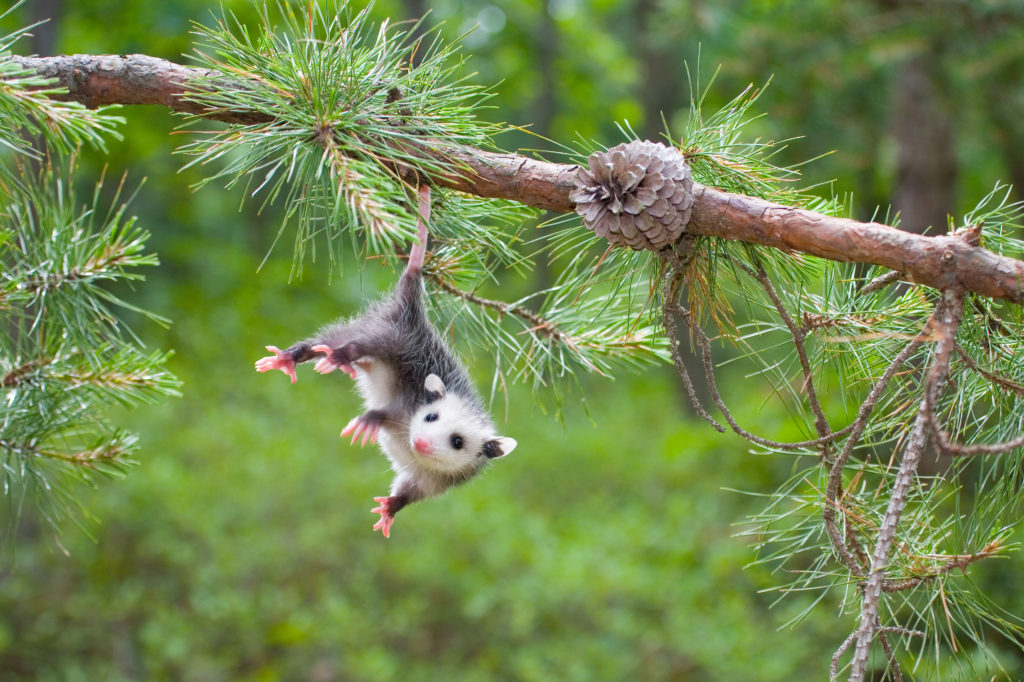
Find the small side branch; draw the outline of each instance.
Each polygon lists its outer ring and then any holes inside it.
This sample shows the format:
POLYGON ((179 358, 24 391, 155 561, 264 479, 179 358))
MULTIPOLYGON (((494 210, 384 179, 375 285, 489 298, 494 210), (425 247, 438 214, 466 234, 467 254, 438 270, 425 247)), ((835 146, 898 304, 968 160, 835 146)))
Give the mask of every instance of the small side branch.
MULTIPOLYGON (((953 442, 948 432, 940 426, 936 415, 932 412, 927 415, 929 428, 938 448, 944 453, 955 456, 970 456, 996 454, 1002 454, 1024 446, 1024 435, 1004 442, 988 444, 965 445, 953 442)), ((1008 379, 984 370, 957 344, 955 347, 959 356, 969 368, 983 376, 994 384, 1019 395, 1024 394, 1024 388, 1019 384, 1008 379)))
POLYGON ((911 589, 923 583, 930 582, 946 575, 955 570, 964 571, 970 564, 998 555, 1003 546, 1002 540, 994 540, 976 553, 963 555, 957 555, 931 556, 926 558, 941 560, 943 562, 925 574, 902 580, 888 580, 884 582, 882 588, 882 592, 896 592, 911 589))
POLYGON ((41 457, 83 467, 90 468, 101 462, 114 462, 121 461, 130 453, 125 443, 119 440, 89 449, 72 452, 65 452, 43 448, 33 444, 19 443, 0 439, 0 447, 22 457, 41 457))
POLYGON ((501 315, 509 315, 520 318, 528 323, 530 331, 556 342, 573 346, 569 337, 559 330, 554 322, 547 320, 530 310, 523 307, 496 300, 484 298, 472 292, 459 289, 446 280, 434 274, 424 273, 424 276, 445 292, 475 305, 495 310, 501 315))
POLYGON ((826 491, 826 499, 823 508, 823 519, 834 549, 847 568, 855 575, 860 575, 863 569, 844 539, 836 520, 836 512, 840 503, 842 483, 842 472, 852 452, 856 447, 874 409, 893 376, 917 350, 926 338, 923 332, 919 337, 910 342, 896 357, 875 383, 859 410, 845 445, 831 465, 826 491))
POLYGON ((0 387, 5 388, 13 388, 19 385, 28 376, 37 370, 50 364, 51 360, 43 358, 40 358, 23 364, 8 371, 0 380, 0 387))
POLYGON ((899 272, 894 270, 875 278, 863 286, 858 292, 861 296, 877 292, 883 289, 887 286, 899 280, 903 275, 899 272))
POLYGON ((1003 376, 990 372, 979 366, 971 356, 958 344, 956 346, 957 354, 968 368, 982 376, 1001 388, 1016 393, 1024 398, 1024 386, 1003 376))
POLYGON ((685 266, 692 260, 694 240, 686 235, 683 241, 687 246, 685 258, 680 258, 670 250, 662 252, 670 265, 664 277, 662 289, 663 306, 662 317, 668 336, 674 365, 683 383, 692 407, 698 415, 720 433, 724 433, 726 429, 709 414, 699 398, 685 362, 680 354, 681 342, 678 327, 678 319, 687 319, 692 325, 692 320, 688 312, 678 302, 685 274, 685 266))
MULTIPOLYGON (((765 270, 762 265, 758 263, 756 272, 751 272, 745 264, 739 263, 746 271, 759 281, 771 299, 780 317, 791 333, 801 366, 804 380, 803 387, 806 392, 808 402, 815 416, 815 425, 820 437, 825 437, 831 435, 831 431, 817 395, 805 343, 806 332, 798 326, 783 304, 765 270)), ((827 442, 822 444, 827 458, 827 442)))
MULTIPOLYGON (((815 439, 796 442, 787 442, 775 441, 763 438, 746 430, 740 426, 726 404, 718 389, 715 377, 710 337, 699 326, 695 324, 691 327, 695 335, 701 352, 707 382, 712 399, 733 431, 744 439, 756 444, 771 448, 789 450, 812 447, 816 447, 835 440, 851 432, 855 425, 851 424, 844 428, 815 439)), ((689 317, 689 311, 677 302, 671 309, 683 317, 689 317)))

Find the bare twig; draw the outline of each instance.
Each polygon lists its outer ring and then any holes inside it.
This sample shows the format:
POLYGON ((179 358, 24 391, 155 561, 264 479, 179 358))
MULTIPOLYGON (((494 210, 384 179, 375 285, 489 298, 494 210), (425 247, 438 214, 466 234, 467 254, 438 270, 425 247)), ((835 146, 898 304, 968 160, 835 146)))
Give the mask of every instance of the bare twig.
MULTIPOLYGON (((814 447, 832 441, 845 435, 853 430, 854 424, 816 439, 797 442, 782 442, 765 439, 742 428, 735 419, 719 392, 715 378, 710 339, 699 325, 693 324, 691 328, 696 336, 701 353, 709 390, 713 401, 719 409, 729 425, 736 434, 753 443, 772 448, 789 450, 808 447, 814 447)), ((689 317, 689 311, 680 304, 676 303, 668 307, 671 311, 684 317, 689 317)))
POLYGON ((903 682, 903 676, 898 661, 895 656, 894 652, 888 640, 886 632, 878 627, 878 637, 888 661, 889 668, 892 672, 894 682, 903 682))
MULTIPOLYGON (((1002 454, 1024 446, 1024 435, 999 443, 968 445, 952 442, 948 432, 941 427, 933 410, 937 404, 937 396, 932 396, 932 409, 926 416, 931 435, 935 438, 936 445, 943 453, 956 456, 970 456, 992 454, 1002 454)), ((1024 387, 1003 377, 988 372, 979 367, 957 343, 955 349, 968 367, 977 372, 995 384, 1018 393, 1024 391, 1024 387)))
MULTIPOLYGON (((830 668, 830 681, 838 680, 839 668, 839 663, 842 656, 856 640, 857 633, 855 630, 840 646, 832 656, 830 668)), ((897 634, 902 636, 915 637, 924 637, 926 633, 900 626, 885 626, 877 625, 875 631, 881 635, 890 634, 897 634)), ((886 650, 887 655, 891 654, 891 649, 886 650)), ((894 660, 890 656, 890 660, 894 660)))
POLYGON ((569 338, 558 329, 554 322, 545 319, 527 308, 510 304, 505 302, 482 297, 472 292, 459 289, 446 280, 434 274, 424 273, 425 277, 433 282, 441 289, 452 295, 479 306, 495 310, 501 315, 509 315, 520 318, 530 324, 530 331, 554 341, 566 343, 569 338))
POLYGON ((694 411, 720 433, 724 433, 726 429, 709 414, 698 397, 687 367, 680 354, 681 342, 678 331, 678 319, 685 316, 692 325, 690 317, 678 303, 679 292, 685 275, 685 266, 692 257, 693 239, 683 241, 688 247, 685 259, 680 258, 670 250, 663 251, 663 257, 671 263, 664 277, 662 289, 663 303, 663 320, 669 339, 674 365, 683 382, 687 394, 694 411))
POLYGON ((1019 395, 1024 396, 1024 386, 1003 376, 990 372, 979 366, 961 346, 957 343, 956 348, 958 354, 967 366, 971 369, 998 386, 1006 390, 1011 391, 1019 395))
POLYGON ((894 270, 875 278, 863 286, 859 291, 859 295, 866 295, 881 290, 890 284, 899 280, 904 274, 894 270))
MULTIPOLYGON (((777 311, 793 337, 794 345, 802 368, 804 380, 803 387, 806 392, 808 402, 815 416, 815 425, 820 437, 825 437, 831 434, 830 427, 819 402, 815 388, 809 360, 804 342, 806 334, 795 322, 783 304, 762 265, 758 263, 756 272, 750 271, 749 267, 740 261, 739 265, 759 281, 771 299, 777 311)), ((823 446, 823 452, 828 458, 828 441, 823 446)))
POLYGON ((856 640, 857 633, 855 630, 840 646, 832 656, 830 667, 830 681, 833 682, 838 679, 840 660, 842 656, 856 640))
POLYGON ((933 423, 931 423, 932 431, 936 438, 939 449, 945 453, 956 456, 970 456, 996 454, 1002 454, 1024 446, 1024 434, 1012 440, 991 444, 965 445, 951 442, 948 433, 933 423))
POLYGON ((826 499, 823 508, 823 519, 834 549, 847 568, 855 575, 860 575, 862 569, 856 558, 848 547, 836 524, 836 512, 840 495, 843 469, 857 444, 871 414, 889 382, 899 369, 927 338, 923 332, 901 351, 876 382, 859 409, 857 417, 851 425, 851 433, 845 444, 843 449, 832 463, 826 490, 826 499))

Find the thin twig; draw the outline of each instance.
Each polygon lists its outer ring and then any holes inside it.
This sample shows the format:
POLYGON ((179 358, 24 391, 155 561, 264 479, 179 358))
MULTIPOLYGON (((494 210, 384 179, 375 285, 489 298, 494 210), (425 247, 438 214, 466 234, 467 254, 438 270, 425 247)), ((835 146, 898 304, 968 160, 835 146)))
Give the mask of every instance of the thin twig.
POLYGON ((932 581, 958 569, 963 571, 971 564, 997 555, 1003 547, 1002 541, 998 539, 991 542, 976 553, 971 554, 934 557, 929 558, 942 558, 946 562, 931 570, 927 574, 902 580, 886 580, 882 588, 882 592, 896 592, 911 589, 923 583, 932 581))
MULTIPOLYGON (((830 681, 838 680, 839 667, 839 663, 842 656, 856 640, 857 633, 855 630, 840 646, 834 654, 831 660, 830 671, 830 681)), ((897 634, 910 637, 925 637, 927 633, 917 630, 915 630, 900 626, 883 626, 879 625, 874 629, 881 634, 897 634)))
POLYGON ((902 626, 882 626, 877 628, 877 631, 888 633, 895 633, 907 636, 925 637, 926 633, 922 631, 910 629, 902 626))
POLYGON ((856 641, 857 633, 855 630, 840 646, 832 656, 830 667, 830 682, 833 682, 838 679, 840 658, 852 644, 856 641))
POLYGON ((693 250, 693 240, 685 240, 686 248, 686 256, 682 259, 670 249, 663 251, 663 258, 671 263, 663 280, 662 294, 663 298, 663 320, 669 339, 674 365, 682 380, 693 410, 721 434, 727 430, 708 413, 697 394, 687 367, 680 354, 681 342, 678 331, 678 319, 685 316, 679 313, 686 312, 677 304, 679 293, 685 274, 685 266, 692 260, 693 250))
POLYGON ((483 298, 472 292, 460 289, 435 274, 425 272, 424 276, 432 281, 441 289, 457 297, 476 305, 496 310, 501 315, 510 315, 524 320, 530 324, 530 331, 557 342, 567 342, 567 336, 558 329, 554 322, 547 320, 535 313, 523 307, 496 300, 483 298))
MULTIPOLYGON (((786 442, 774 441, 760 437, 742 428, 737 422, 720 395, 715 381, 710 339, 699 325, 693 324, 691 328, 696 336, 700 347, 708 386, 712 399, 734 432, 749 441, 766 447, 787 450, 808 447, 814 447, 834 440, 852 431, 854 424, 816 439, 797 442, 786 442)), ((683 316, 688 316, 688 312, 682 305, 674 304, 674 311, 683 316)))
POLYGON ((840 495, 843 470, 867 425, 870 416, 889 382, 899 369, 919 347, 927 337, 923 331, 900 352, 874 385, 859 409, 857 417, 851 425, 852 431, 842 450, 832 463, 826 490, 826 499, 823 508, 823 519, 834 549, 848 569, 855 575, 859 575, 862 569, 857 559, 849 549, 836 524, 836 509, 840 495))
POLYGON ((904 276, 903 273, 894 270, 879 276, 875 278, 866 284, 858 291, 858 295, 866 295, 880 290, 904 276))
MULTIPOLYGON (((830 436, 831 431, 819 401, 815 388, 809 360, 804 342, 806 334, 795 322, 782 302, 762 265, 758 262, 756 272, 751 272, 746 264, 739 262, 740 266, 757 279, 770 297, 777 311, 793 337, 794 346, 799 358, 804 377, 803 387, 806 392, 808 402, 815 416, 815 425, 820 437, 830 436)), ((823 445, 826 458, 828 442, 823 445)))
POLYGON ((1005 389, 1016 393, 1024 397, 1024 386, 1007 378, 991 372, 979 366, 975 360, 957 343, 956 348, 958 354, 967 366, 971 369, 997 385, 1005 389))
POLYGON ((903 682, 903 676, 898 662, 884 630, 878 627, 878 637, 888 661, 890 670, 892 671, 894 682, 903 682))
POLYGON ((936 436, 938 448, 944 453, 955 456, 970 456, 996 454, 1002 454, 1024 446, 1024 434, 1012 440, 999 443, 989 444, 966 445, 950 442, 949 433, 932 423, 932 433, 936 436))
MULTIPOLYGON (((929 429, 936 441, 936 446, 945 454, 956 456, 970 456, 992 454, 1002 454, 1024 446, 1024 434, 1014 439, 1000 443, 968 445, 952 442, 948 432, 939 425, 938 420, 934 412, 934 407, 937 403, 937 396, 932 404, 933 409, 926 415, 929 429)), ((1017 391, 1024 391, 1024 387, 1009 380, 989 373, 979 368, 957 343, 955 347, 961 357, 969 367, 994 383, 1009 389, 1017 391)))

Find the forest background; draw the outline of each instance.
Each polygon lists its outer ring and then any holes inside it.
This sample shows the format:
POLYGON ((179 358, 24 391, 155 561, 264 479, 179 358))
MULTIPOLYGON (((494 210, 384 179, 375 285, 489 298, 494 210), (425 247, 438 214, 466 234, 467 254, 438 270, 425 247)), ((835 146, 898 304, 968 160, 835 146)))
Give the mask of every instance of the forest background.
MULTIPOLYGON (((181 123, 163 108, 127 110, 123 141, 109 141, 110 155, 85 154, 76 178, 89 187, 104 167, 143 184, 131 206, 162 261, 127 297, 174 322, 168 329, 140 321, 134 325, 149 346, 176 350, 169 367, 184 381, 181 398, 118 416, 143 439, 139 463, 125 478, 74 491, 88 511, 57 534, 28 508, 4 546, 9 557, 0 571, 0 673, 14 680, 275 680, 820 679, 852 616, 836 616, 836 604, 792 596, 776 604, 781 577, 755 565, 754 539, 737 534, 763 500, 737 491, 768 493, 792 471, 792 459, 752 456, 747 443, 693 419, 672 367, 582 379, 579 392, 561 406, 516 386, 493 407, 520 448, 474 485, 402 513, 390 542, 371 532, 370 498, 383 492, 390 479, 381 455, 343 444, 336 432, 360 407, 348 383, 301 374, 298 385, 251 371, 265 343, 286 344, 340 314, 352 314, 389 287, 391 274, 350 262, 339 279, 323 261, 290 283, 291 252, 279 247, 259 269, 277 231, 279 215, 238 208, 241 194, 211 185, 193 193, 198 176, 172 150, 184 137, 168 135, 181 123)), ((611 146, 623 140, 614 122, 627 120, 640 135, 657 140, 665 121, 682 130, 691 94, 714 79, 704 105, 714 111, 749 85, 771 80, 747 136, 791 140, 777 159, 783 166, 837 151, 803 167, 804 181, 824 195, 852 195, 853 217, 864 220, 892 205, 907 228, 944 227, 946 214, 961 215, 1001 179, 1024 187, 1024 12, 1016 3, 904 2, 605 2, 378 2, 374 14, 395 21, 424 14, 451 41, 477 25, 464 41, 473 82, 499 84, 486 116, 564 143, 582 136, 611 146)), ((190 20, 207 23, 224 9, 255 25, 255 8, 248 2, 39 1, 20 8, 6 30, 49 16, 22 54, 143 53, 180 62, 191 51, 190 20)), ((789 415, 748 365, 726 364, 719 382, 743 425, 770 438, 800 439, 789 415)), ((971 567, 972 576, 1011 613, 1024 614, 1020 555, 971 567)), ((1009 642, 992 641, 1007 680, 1024 678, 1024 659, 1009 642)), ((464 349, 474 374, 487 386, 491 372, 486 349, 464 349)), ((937 680, 951 675, 946 659, 921 662, 914 676, 937 680)), ((506 149, 553 147, 525 132, 498 139, 506 149)), ((521 291, 541 289, 553 274, 538 267, 521 291)), ((981 658, 967 680, 996 675, 981 658)))

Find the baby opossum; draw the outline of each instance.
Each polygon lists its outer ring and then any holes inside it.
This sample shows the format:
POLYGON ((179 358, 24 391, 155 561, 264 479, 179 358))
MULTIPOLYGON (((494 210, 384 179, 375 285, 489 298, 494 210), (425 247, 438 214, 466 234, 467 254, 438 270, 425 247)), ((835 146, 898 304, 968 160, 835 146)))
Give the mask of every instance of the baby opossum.
POLYGON ((355 378, 367 411, 351 420, 340 433, 363 445, 378 442, 396 473, 389 496, 373 498, 381 505, 371 511, 381 515, 373 528, 388 538, 395 514, 410 503, 436 495, 475 476, 490 460, 508 454, 518 445, 513 438, 500 437, 473 386, 467 372, 427 319, 423 299, 422 267, 425 255, 430 205, 430 188, 424 183, 419 192, 418 242, 412 247, 407 266, 392 294, 355 319, 336 321, 313 336, 284 350, 266 346, 273 354, 254 363, 258 372, 280 369, 296 383, 295 364, 319 358, 314 368, 323 375, 340 368, 355 378))

